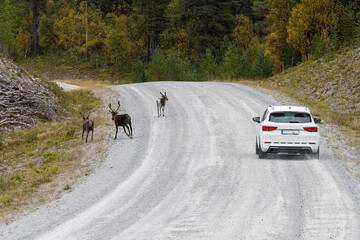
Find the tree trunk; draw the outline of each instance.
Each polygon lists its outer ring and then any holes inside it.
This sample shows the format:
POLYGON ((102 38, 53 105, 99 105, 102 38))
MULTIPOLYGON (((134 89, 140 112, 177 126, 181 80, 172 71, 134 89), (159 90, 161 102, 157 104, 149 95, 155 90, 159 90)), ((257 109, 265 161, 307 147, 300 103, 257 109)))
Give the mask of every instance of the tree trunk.
POLYGON ((37 6, 37 0, 32 0, 33 6, 32 5, 33 9, 33 26, 34 44, 34 56, 35 58, 38 54, 38 35, 37 30, 38 26, 37 23, 38 19, 37 6))
POLYGON ((117 1, 115 4, 115 11, 116 17, 119 17, 119 4, 117 1))
POLYGON ((148 0, 147 3, 147 17, 146 21, 147 27, 147 34, 146 32, 147 38, 146 46, 147 48, 147 64, 149 64, 150 58, 150 30, 149 21, 150 15, 149 17, 150 11, 150 0, 148 0))
POLYGON ((86 37, 85 41, 86 39, 85 48, 85 60, 87 61, 89 56, 88 51, 88 0, 86 0, 86 13, 85 18, 86 24, 86 28, 85 39, 86 37))

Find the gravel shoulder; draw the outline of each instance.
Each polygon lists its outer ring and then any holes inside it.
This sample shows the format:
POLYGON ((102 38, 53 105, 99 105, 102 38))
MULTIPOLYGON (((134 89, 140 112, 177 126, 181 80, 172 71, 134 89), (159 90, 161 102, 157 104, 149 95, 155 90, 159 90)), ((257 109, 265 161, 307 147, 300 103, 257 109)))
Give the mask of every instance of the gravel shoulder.
MULTIPOLYGON (((360 239, 360 184, 336 157, 328 140, 323 141, 320 160, 282 157, 259 160, 255 154, 255 124, 251 118, 262 114, 268 104, 293 104, 288 100, 239 84, 207 82, 195 83, 173 82, 152 82, 108 87, 118 95, 123 109, 132 117, 134 138, 129 140, 119 128, 118 140, 112 140, 106 158, 93 172, 73 187, 73 191, 64 193, 59 199, 47 203, 35 210, 17 217, 16 221, 6 225, 0 225, 0 239, 235 239, 360 239), (160 92, 166 92, 169 99, 165 111, 165 117, 157 118, 156 99, 160 92)), ((324 123, 321 130, 325 140, 332 137, 324 123)), ((104 96, 106 102, 116 103, 112 96, 104 96)), ((109 139, 116 132, 110 132, 109 139)))

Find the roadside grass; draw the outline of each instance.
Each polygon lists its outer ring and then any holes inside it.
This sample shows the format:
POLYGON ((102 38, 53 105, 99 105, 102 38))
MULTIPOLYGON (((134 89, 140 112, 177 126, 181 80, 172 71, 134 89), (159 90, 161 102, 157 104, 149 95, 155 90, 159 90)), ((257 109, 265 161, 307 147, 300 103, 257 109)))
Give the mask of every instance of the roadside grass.
POLYGON ((60 104, 74 114, 75 119, 69 119, 58 121, 39 123, 28 129, 9 132, 2 132, 0 135, 0 218, 6 222, 11 219, 11 215, 24 210, 27 206, 39 204, 58 195, 63 191, 71 191, 71 186, 79 176, 84 176, 88 175, 92 168, 92 163, 97 161, 107 143, 107 137, 104 130, 106 126, 107 119, 103 109, 101 109, 102 104, 101 100, 88 91, 79 91, 63 92, 56 85, 52 85, 54 92, 59 98, 60 104), (82 125, 83 121, 79 114, 79 110, 84 110, 84 115, 88 106, 93 109, 90 118, 95 121, 94 141, 86 143, 81 141, 82 125))

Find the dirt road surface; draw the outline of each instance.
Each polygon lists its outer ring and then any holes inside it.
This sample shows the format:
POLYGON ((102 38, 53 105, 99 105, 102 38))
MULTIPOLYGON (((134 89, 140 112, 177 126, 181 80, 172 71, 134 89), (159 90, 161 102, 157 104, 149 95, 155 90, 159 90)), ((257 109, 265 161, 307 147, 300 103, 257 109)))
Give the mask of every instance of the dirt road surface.
MULTIPOLYGON (((326 142, 322 142, 320 160, 299 158, 277 157, 260 161, 255 153, 255 124, 250 118, 260 116, 269 104, 278 104, 272 97, 251 88, 237 84, 208 82, 204 83, 164 82, 149 83, 113 86, 113 90, 119 93, 122 107, 132 118, 134 139, 127 138, 121 128, 117 140, 113 141, 105 161, 89 176, 85 177, 69 192, 64 193, 61 198, 41 206, 36 210, 19 217, 12 223, 0 226, 0 239, 152 239, 156 240, 169 239, 250 239, 317 239, 360 239, 359 182, 349 175, 327 147, 326 142), (169 99, 165 109, 165 117, 157 118, 156 99, 161 92, 166 92, 169 99)), ((114 138, 114 131, 108 136, 114 138)))

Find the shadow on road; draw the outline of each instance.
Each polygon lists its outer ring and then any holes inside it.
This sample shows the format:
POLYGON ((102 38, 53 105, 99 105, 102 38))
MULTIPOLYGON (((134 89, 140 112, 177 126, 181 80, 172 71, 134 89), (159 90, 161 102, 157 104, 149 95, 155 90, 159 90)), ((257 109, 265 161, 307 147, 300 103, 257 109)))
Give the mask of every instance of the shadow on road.
POLYGON ((271 155, 269 153, 265 159, 258 159, 261 160, 278 160, 295 161, 312 161, 319 160, 311 157, 312 156, 304 155, 295 155, 279 154, 275 154, 271 155))

